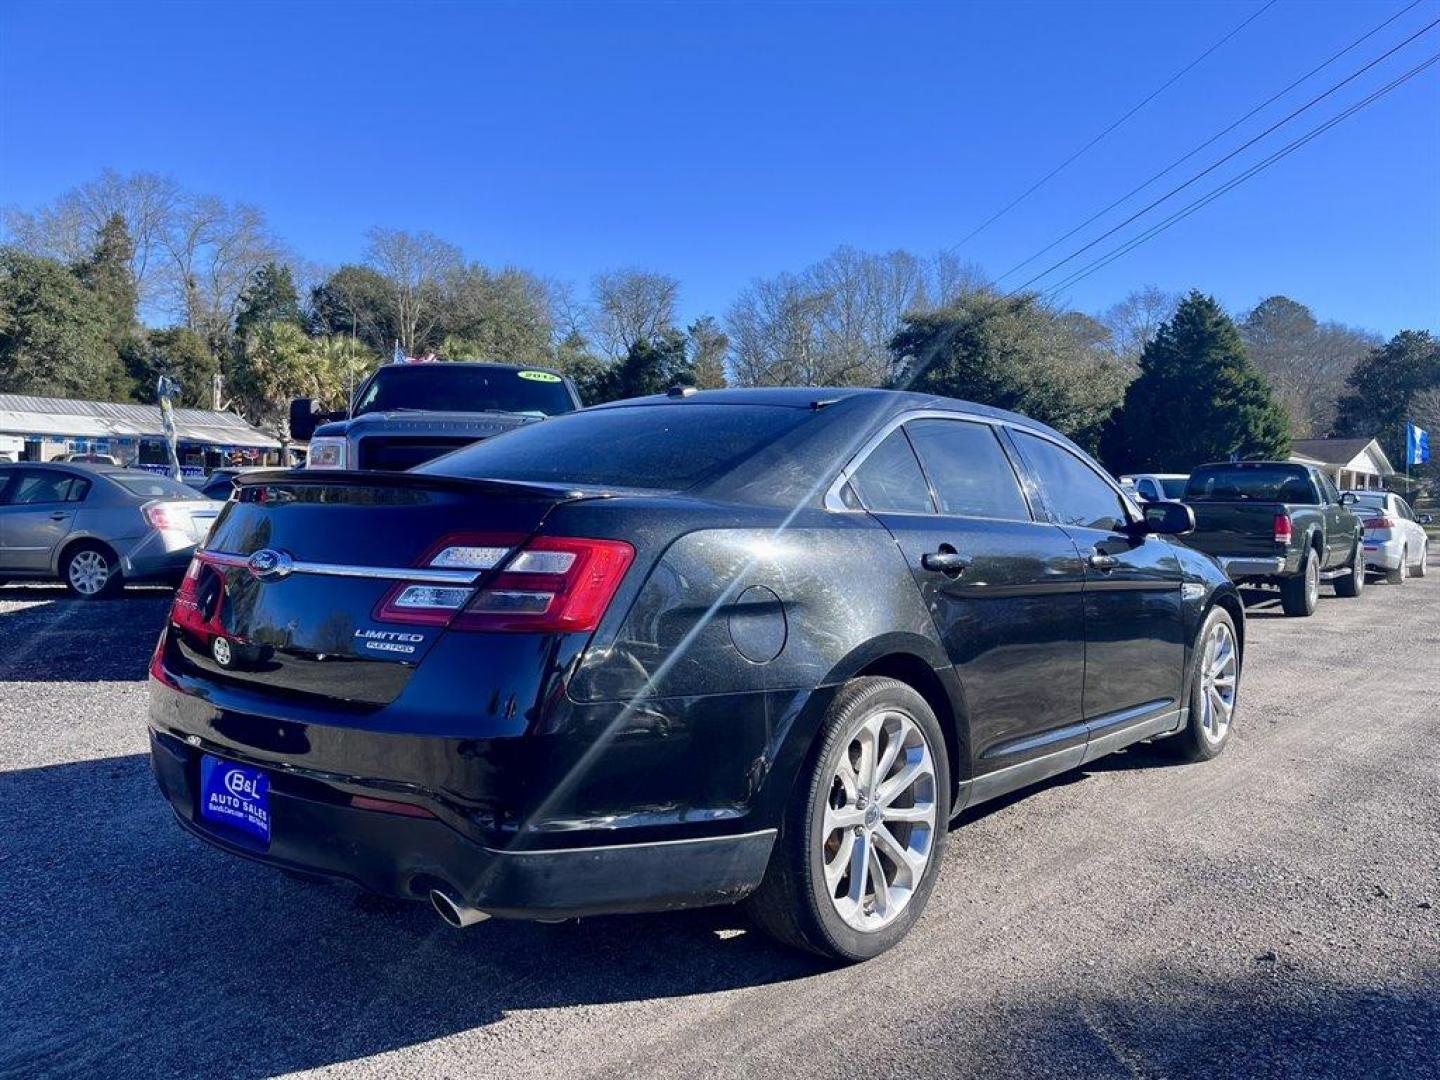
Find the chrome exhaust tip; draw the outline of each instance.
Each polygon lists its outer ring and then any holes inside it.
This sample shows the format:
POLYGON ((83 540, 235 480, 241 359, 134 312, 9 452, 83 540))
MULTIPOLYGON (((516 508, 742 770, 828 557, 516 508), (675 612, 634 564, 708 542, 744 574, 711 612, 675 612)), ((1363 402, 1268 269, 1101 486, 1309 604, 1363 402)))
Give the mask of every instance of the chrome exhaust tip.
POLYGON ((445 923, 457 929, 462 929, 476 924, 489 918, 488 914, 440 890, 430 890, 429 897, 432 906, 445 923))

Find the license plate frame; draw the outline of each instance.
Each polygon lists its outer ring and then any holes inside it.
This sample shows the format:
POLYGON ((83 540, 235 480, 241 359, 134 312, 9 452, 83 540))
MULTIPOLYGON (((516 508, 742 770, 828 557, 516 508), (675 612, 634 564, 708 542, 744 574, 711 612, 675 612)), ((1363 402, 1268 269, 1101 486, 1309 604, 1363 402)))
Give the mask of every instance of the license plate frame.
POLYGON ((250 844, 268 848, 271 840, 271 820, 269 794, 269 775, 264 770, 230 761, 210 754, 202 754, 199 765, 200 778, 198 808, 200 819, 209 826, 243 838, 250 844))

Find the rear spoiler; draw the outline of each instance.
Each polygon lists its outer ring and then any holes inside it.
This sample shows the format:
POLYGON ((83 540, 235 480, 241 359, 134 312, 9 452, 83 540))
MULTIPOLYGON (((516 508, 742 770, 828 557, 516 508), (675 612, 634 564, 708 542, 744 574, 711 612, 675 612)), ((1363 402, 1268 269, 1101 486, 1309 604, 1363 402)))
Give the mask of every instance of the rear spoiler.
POLYGON ((605 489, 588 489, 567 485, 452 476, 440 474, 373 470, 323 470, 273 469, 242 474, 235 479, 236 486, 242 488, 261 486, 383 486, 453 491, 458 493, 481 494, 503 498, 542 498, 562 500, 609 496, 616 493, 605 489))

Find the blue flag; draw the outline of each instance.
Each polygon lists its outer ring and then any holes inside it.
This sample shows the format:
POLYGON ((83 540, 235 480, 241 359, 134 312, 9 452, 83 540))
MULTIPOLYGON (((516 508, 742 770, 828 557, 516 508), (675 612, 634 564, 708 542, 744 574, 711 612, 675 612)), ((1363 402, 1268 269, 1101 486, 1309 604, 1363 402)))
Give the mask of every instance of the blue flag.
POLYGON ((1415 465, 1427 463, 1430 459, 1429 438, 1428 431, 1408 422, 1406 428, 1406 465, 1415 465))

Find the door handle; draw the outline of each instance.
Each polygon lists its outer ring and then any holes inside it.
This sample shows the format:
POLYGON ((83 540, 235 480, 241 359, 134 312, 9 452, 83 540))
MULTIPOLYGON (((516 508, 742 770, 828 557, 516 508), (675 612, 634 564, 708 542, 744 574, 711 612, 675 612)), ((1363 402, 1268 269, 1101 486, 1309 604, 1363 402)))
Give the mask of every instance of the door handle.
POLYGON ((1089 556, 1088 563, 1090 567, 1104 571, 1112 570, 1118 566, 1120 560, 1115 556, 1103 554, 1098 552, 1089 556))
POLYGON ((922 567, 929 571, 944 573, 948 575, 958 576, 966 570, 972 561, 969 557, 962 555, 955 551, 943 549, 937 552, 927 553, 922 556, 922 567))
POLYGON ((66 519, 69 515, 65 512, 60 512, 53 512, 49 515, 52 520, 58 521, 66 519))

